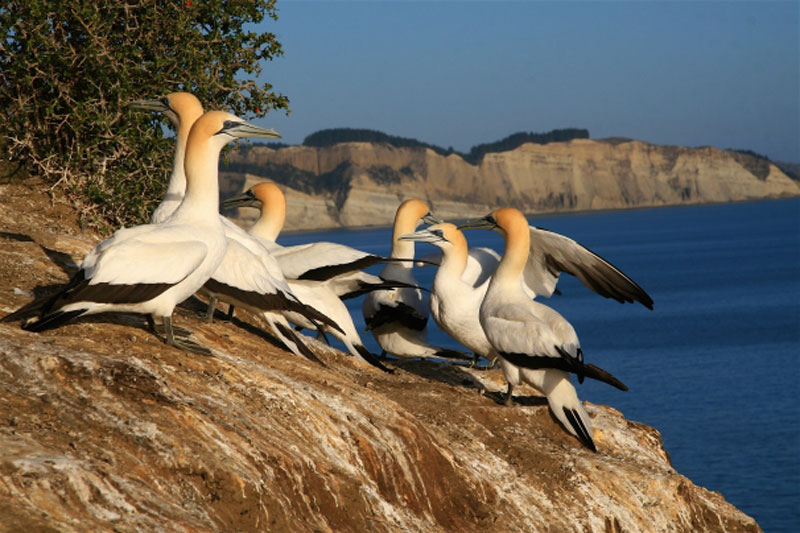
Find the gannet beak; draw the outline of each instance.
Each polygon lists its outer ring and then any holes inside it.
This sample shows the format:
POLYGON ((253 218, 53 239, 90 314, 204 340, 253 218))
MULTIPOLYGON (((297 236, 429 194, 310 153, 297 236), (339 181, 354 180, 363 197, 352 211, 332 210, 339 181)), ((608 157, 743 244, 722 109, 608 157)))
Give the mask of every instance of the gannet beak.
POLYGON ((422 222, 429 225, 439 224, 445 222, 444 220, 434 215, 430 211, 422 217, 422 222))
POLYGON ((412 233, 406 234, 400 237, 400 240, 403 240, 421 242, 432 243, 440 241, 444 239, 440 232, 434 232, 427 229, 423 229, 412 233))
POLYGON ((470 219, 457 226, 458 230, 471 229, 484 229, 493 230, 499 227, 495 219, 492 215, 488 215, 480 218, 470 219))
POLYGON ((234 121, 225 121, 223 127, 217 134, 224 133, 232 137, 243 138, 261 137, 262 138, 280 138, 283 136, 273 129, 264 128, 242 121, 234 121))
POLYGON ((240 195, 229 198, 225 200, 221 203, 221 207, 225 209, 232 209, 240 207, 252 207, 261 208, 262 202, 256 198, 251 189, 248 191, 240 195))
POLYGON ((170 110, 168 101, 165 96, 164 98, 152 99, 141 99, 130 102, 128 106, 135 109, 139 109, 154 112, 164 112, 170 110))

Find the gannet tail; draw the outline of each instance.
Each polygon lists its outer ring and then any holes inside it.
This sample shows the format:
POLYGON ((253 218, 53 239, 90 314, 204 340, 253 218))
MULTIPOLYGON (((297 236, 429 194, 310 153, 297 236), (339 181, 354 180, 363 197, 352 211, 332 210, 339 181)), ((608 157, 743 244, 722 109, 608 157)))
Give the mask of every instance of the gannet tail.
POLYGON ((586 377, 600 381, 601 381, 621 390, 628 391, 628 387, 613 375, 603 369, 592 364, 584 364, 583 370, 586 377))
POLYGON ((285 321, 267 319, 272 327, 273 331, 279 339, 288 349, 297 355, 305 357, 310 360, 326 366, 301 339, 299 334, 294 331, 285 321))
POLYGON ((394 370, 391 369, 382 364, 380 360, 373 354, 366 349, 367 348, 360 344, 354 344, 353 347, 358 354, 368 363, 380 369, 389 374, 394 374, 394 370))
POLYGON ((584 446, 596 453, 597 449, 592 437, 593 431, 590 417, 577 396, 574 386, 566 376, 562 376, 549 391, 545 390, 549 406, 553 414, 570 433, 577 437, 584 446))
POLYGON ((65 311, 57 310, 47 314, 35 321, 26 323, 21 327, 25 330, 35 332, 40 332, 56 328, 67 323, 83 314, 88 310, 84 309, 75 309, 77 310, 65 311))

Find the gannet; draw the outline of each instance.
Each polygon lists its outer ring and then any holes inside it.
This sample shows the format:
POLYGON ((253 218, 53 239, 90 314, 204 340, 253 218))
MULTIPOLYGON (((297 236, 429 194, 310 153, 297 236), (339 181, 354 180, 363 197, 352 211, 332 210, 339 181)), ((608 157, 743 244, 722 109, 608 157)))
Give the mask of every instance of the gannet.
POLYGON ((481 327, 478 312, 489 283, 489 278, 499 262, 499 256, 492 249, 469 249, 464 234, 451 223, 439 223, 419 231, 401 236, 401 240, 431 243, 441 249, 442 255, 430 293, 430 312, 440 329, 463 345, 473 351, 476 357, 482 356, 488 359, 491 355, 492 348, 481 327))
POLYGON ((182 203, 164 222, 121 229, 98 245, 84 257, 80 269, 63 289, 54 296, 28 305, 3 320, 13 320, 31 308, 37 308, 39 318, 22 326, 27 330, 40 331, 54 328, 81 316, 105 312, 133 312, 161 317, 166 335, 166 343, 188 350, 209 353, 206 349, 186 339, 176 339, 173 333, 171 317, 174 307, 197 291, 210 277, 221 263, 226 251, 226 240, 221 220, 218 214, 218 158, 223 146, 236 138, 251 137, 276 137, 276 131, 252 125, 227 112, 212 111, 203 115, 191 128, 185 153, 186 192, 182 203))
MULTIPOLYGON (((384 352, 403 358, 425 357, 438 357, 462 359, 469 359, 464 353, 431 345, 427 341, 428 306, 419 288, 396 288, 389 290, 380 290, 369 293, 363 302, 362 311, 367 326, 384 352)), ((428 223, 440 221, 431 215, 428 206, 420 200, 410 199, 403 202, 398 208, 394 219, 392 241, 391 258, 405 261, 387 263, 380 275, 384 280, 401 282, 414 286, 419 286, 412 272, 415 248, 413 241, 401 240, 402 236, 414 231, 422 220, 428 223)))
MULTIPOLYGON (((226 236, 227 252, 217 270, 197 293, 209 299, 207 321, 211 321, 218 300, 228 303, 230 316, 236 304, 265 319, 273 333, 291 352, 321 363, 299 334, 292 329, 283 314, 292 311, 295 316, 303 316, 308 323, 317 324, 326 322, 334 328, 338 327, 331 320, 299 302, 294 295, 281 274, 280 269, 268 250, 243 230, 220 215, 226 236)), ((185 191, 184 155, 188 131, 194 122, 202 113, 202 105, 196 97, 190 93, 180 92, 151 100, 138 100, 131 103, 131 107, 162 113, 167 116, 176 128, 176 146, 172 172, 166 196, 153 214, 153 221, 163 220, 171 214, 183 198, 185 191)))
POLYGON ((170 120, 176 131, 176 146, 173 161, 173 167, 165 196, 151 216, 151 223, 159 223, 164 221, 180 204, 184 196, 186 185, 186 177, 184 167, 184 158, 189 131, 194 123, 204 112, 202 104, 193 94, 185 92, 176 92, 156 99, 142 99, 131 102, 130 107, 161 113, 170 120))
MULTIPOLYGON (((354 266, 344 267, 340 261, 340 276, 334 276, 330 273, 319 280, 314 277, 294 277, 298 274, 295 265, 320 265, 321 250, 316 256, 308 254, 308 247, 302 247, 301 256, 307 260, 299 262, 291 257, 292 253, 275 242, 285 219, 285 199, 281 190, 272 183, 266 182, 255 185, 247 194, 228 200, 226 206, 253 206, 261 208, 260 220, 248 231, 249 236, 257 240, 270 250, 279 269, 295 297, 304 305, 328 320, 315 322, 293 308, 284 313, 288 320, 304 328, 315 328, 331 334, 343 342, 352 355, 387 372, 392 372, 365 348, 348 310, 341 300, 336 288, 341 286, 340 277, 348 277, 354 266)), ((346 253, 352 248, 332 243, 320 243, 331 245, 322 247, 326 251, 338 248, 346 253)), ((371 260, 366 253, 355 250, 356 254, 349 254, 349 258, 358 254, 362 259, 371 260)), ((352 282, 358 284, 357 276, 352 282)), ((347 292, 354 290, 354 284, 347 292)), ((335 257, 341 258, 341 254, 335 257)))
POLYGON ((322 241, 290 246, 282 246, 276 242, 285 222, 286 214, 286 202, 284 194, 276 184, 265 181, 255 185, 243 194, 225 200, 222 204, 223 208, 251 207, 259 209, 260 215, 256 222, 247 232, 259 238, 276 258, 286 278, 296 280, 328 281, 328 285, 342 299, 354 297, 379 288, 391 288, 399 284, 387 281, 362 270, 389 259, 369 253, 342 244, 322 241))
POLYGON ((569 373, 575 373, 580 383, 587 376, 604 381, 625 390, 624 385, 603 370, 585 363, 575 329, 556 311, 531 299, 531 293, 523 287, 523 282, 530 284, 549 295, 553 292, 559 271, 569 264, 585 284, 603 295, 622 301, 639 301, 652 308, 652 299, 620 271, 568 238, 548 232, 534 256, 534 264, 540 265, 538 272, 525 272, 526 268, 532 269, 530 260, 531 236, 533 231, 522 213, 512 208, 501 208, 481 219, 466 222, 459 227, 491 229, 501 234, 505 241, 505 250, 501 260, 490 280, 479 309, 479 320, 494 355, 498 357, 508 385, 506 401, 510 403, 514 386, 524 381, 544 394, 555 417, 588 448, 596 452, 591 422, 569 378, 569 373))

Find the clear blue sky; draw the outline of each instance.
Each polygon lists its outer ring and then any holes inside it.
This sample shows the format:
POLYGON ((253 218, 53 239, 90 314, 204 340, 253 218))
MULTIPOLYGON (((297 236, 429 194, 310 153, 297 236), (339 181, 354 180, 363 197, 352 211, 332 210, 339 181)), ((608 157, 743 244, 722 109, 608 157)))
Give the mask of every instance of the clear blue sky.
POLYGON ((661 144, 750 149, 778 160, 800 163, 800 2, 645 2, 351 1, 314 1, 278 0, 279 21, 266 21, 260 26, 277 34, 286 55, 264 65, 262 78, 291 99, 291 115, 274 112, 258 122, 275 127, 289 144, 297 144, 315 130, 336 127, 368 128, 464 151, 477 143, 491 142, 520 131, 542 132, 563 127, 586 127, 593 138, 624 136, 661 144))

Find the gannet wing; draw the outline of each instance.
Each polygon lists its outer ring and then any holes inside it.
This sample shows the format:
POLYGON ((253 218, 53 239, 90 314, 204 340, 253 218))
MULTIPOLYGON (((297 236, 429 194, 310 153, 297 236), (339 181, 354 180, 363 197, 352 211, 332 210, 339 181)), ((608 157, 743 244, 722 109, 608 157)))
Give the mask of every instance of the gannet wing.
POLYGON ((524 272, 524 283, 537 295, 549 297, 554 293, 561 271, 574 275, 588 288, 600 295, 624 303, 638 302, 649 309, 653 309, 653 300, 643 289, 624 273, 606 260, 570 238, 541 228, 530 226, 530 251, 524 272))
POLYGON ((365 321, 368 330, 373 329, 385 324, 396 322, 412 330, 421 331, 426 327, 428 317, 427 308, 422 298, 421 291, 417 289, 400 288, 400 289, 383 290, 372 292, 364 303, 363 309, 365 321))
POLYGON ((322 281, 350 272, 363 269, 383 261, 385 259, 348 246, 330 242, 316 242, 307 244, 281 248, 273 252, 286 277, 292 279, 302 279, 322 281))
POLYGON ((371 315, 364 315, 367 330, 375 329, 383 325, 393 323, 398 323, 407 328, 412 330, 421 331, 426 327, 428 318, 420 314, 412 307, 402 303, 397 303, 394 305, 379 304, 371 315))
POLYGON ((475 287, 482 285, 491 277, 500 261, 500 255, 493 249, 483 247, 469 248, 466 268, 462 276, 463 281, 475 287))
POLYGON ((114 285, 129 285, 157 283, 171 285, 177 284, 197 269, 208 253, 208 247, 202 242, 193 240, 173 241, 146 239, 142 236, 126 240, 106 248, 96 255, 88 254, 82 265, 82 270, 90 285, 102 283, 114 285))
POLYGON ((549 325, 523 306, 514 304, 505 304, 481 321, 488 340, 501 356, 516 366, 532 369, 552 368, 582 374, 581 369, 583 362, 582 352, 576 342, 564 343, 555 333, 549 325))

